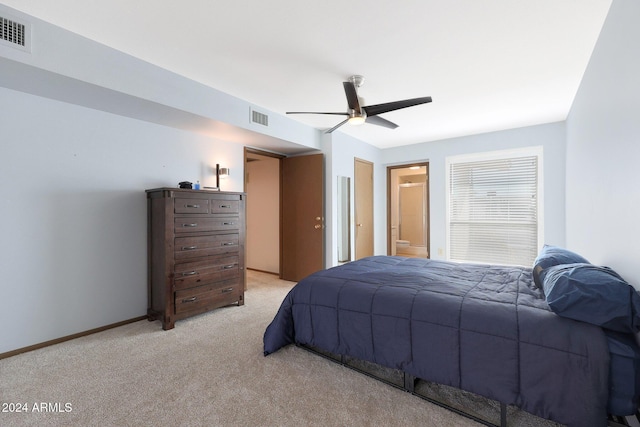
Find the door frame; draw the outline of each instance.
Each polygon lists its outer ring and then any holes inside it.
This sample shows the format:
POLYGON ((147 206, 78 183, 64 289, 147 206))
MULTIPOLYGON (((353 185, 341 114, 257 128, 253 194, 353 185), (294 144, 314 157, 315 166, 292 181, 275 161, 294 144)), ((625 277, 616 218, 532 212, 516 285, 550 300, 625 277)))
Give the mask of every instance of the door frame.
POLYGON ((431 194, 430 187, 430 170, 428 161, 419 162, 389 166, 387 168, 387 239, 387 255, 392 255, 392 247, 395 243, 392 239, 392 233, 391 229, 392 225, 392 205, 392 194, 391 171, 397 169, 405 169, 417 166, 424 166, 426 169, 426 186, 427 196, 425 200, 426 217, 425 221, 426 225, 426 243, 428 258, 431 258, 430 235, 431 237, 430 226, 430 198, 431 194))
MULTIPOLYGON (((246 177, 248 158, 250 154, 254 154, 266 157, 270 157, 278 159, 280 172, 278 178, 278 195, 281 202, 282 196, 282 159, 287 156, 269 151, 264 151, 259 149, 245 146, 244 149, 244 171, 245 175, 243 178, 243 184, 244 192, 247 193, 247 181, 246 177)), ((281 231, 282 223, 282 206, 279 202, 278 222, 278 226, 280 229, 278 246, 279 260, 278 273, 279 278, 282 274, 282 229, 281 231)), ((266 273, 272 273, 271 271, 266 273)))

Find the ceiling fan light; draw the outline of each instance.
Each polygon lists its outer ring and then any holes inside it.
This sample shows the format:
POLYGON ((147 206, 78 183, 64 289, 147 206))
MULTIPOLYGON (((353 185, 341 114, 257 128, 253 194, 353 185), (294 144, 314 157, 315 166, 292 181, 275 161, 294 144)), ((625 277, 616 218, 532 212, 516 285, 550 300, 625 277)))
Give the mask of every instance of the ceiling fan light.
POLYGON ((365 122, 366 118, 367 117, 361 116, 353 116, 348 119, 348 123, 352 125, 361 125, 365 122))

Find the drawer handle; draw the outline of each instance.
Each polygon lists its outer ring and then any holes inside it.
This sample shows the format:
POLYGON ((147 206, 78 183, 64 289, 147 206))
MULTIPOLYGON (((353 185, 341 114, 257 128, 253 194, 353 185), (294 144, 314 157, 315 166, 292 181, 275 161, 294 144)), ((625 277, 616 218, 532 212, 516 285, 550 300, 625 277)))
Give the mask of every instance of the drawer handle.
POLYGON ((183 303, 195 302, 197 298, 197 297, 193 296, 195 297, 192 297, 187 299, 183 299, 182 302, 183 303))
POLYGON ((197 223, 189 223, 187 224, 182 224, 182 227, 197 227, 197 223))
POLYGON ((223 266, 223 269, 231 269, 235 268, 235 264, 231 265, 229 265, 223 266))
POLYGON ((197 273, 197 271, 192 271, 188 272, 184 272, 183 271, 182 276, 189 276, 196 275, 197 273))
POLYGON ((231 205, 219 205, 219 208, 231 208, 231 205))
POLYGON ((188 250, 192 250, 197 249, 197 246, 184 246, 180 249, 184 251, 188 250))
POLYGON ((233 225, 236 223, 232 222, 223 222, 223 225, 233 225))
POLYGON ((228 288, 222 289, 221 293, 222 292, 223 293, 228 293, 233 291, 233 287, 228 288))
POLYGON ((234 246, 237 244, 234 242, 226 242, 222 243, 222 246, 234 246))
POLYGON ((188 208, 200 208, 200 205, 196 204, 186 204, 185 207, 188 208))

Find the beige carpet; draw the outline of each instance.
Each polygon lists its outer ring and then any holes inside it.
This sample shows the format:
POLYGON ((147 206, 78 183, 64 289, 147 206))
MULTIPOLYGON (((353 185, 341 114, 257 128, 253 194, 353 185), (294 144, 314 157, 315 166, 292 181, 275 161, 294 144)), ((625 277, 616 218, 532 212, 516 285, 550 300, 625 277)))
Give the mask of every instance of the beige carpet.
MULTIPOLYGON (((262 338, 264 331, 293 283, 279 280, 272 275, 250 271, 245 306, 224 308, 193 318, 177 322, 175 330, 163 331, 159 322, 141 321, 46 348, 0 360, 0 411, 22 409, 27 412, 0 412, 0 426, 321 426, 479 426, 475 422, 299 348, 290 346, 267 357, 262 356, 262 338)), ((516 418, 510 426, 543 425, 541 420, 526 415, 516 418)))

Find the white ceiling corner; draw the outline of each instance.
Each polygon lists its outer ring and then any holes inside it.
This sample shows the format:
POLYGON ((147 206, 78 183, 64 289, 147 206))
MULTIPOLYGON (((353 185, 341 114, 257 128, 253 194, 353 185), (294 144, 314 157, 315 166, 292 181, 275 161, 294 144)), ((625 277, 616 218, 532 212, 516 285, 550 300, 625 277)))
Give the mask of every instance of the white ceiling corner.
MULTIPOLYGON (((367 105, 431 95, 434 102, 381 115, 399 125, 395 131, 370 124, 356 127, 344 126, 339 130, 381 148, 565 120, 612 0, 540 0, 532 3, 509 0, 409 0, 398 2, 373 2, 364 0, 311 2, 296 0, 187 0, 179 2, 166 0, 3 0, 4 4, 282 115, 287 111, 347 111, 342 82, 354 73, 366 76, 360 93, 367 105)), ((323 130, 342 120, 337 116, 291 115, 293 119, 323 130)))

